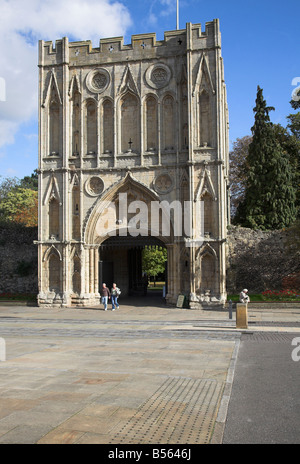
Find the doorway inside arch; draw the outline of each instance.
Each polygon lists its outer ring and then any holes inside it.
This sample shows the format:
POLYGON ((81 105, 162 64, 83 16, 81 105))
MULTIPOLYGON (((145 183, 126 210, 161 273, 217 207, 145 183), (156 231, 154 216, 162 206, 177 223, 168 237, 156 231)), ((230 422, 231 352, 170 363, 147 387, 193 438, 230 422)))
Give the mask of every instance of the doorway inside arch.
POLYGON ((164 299, 167 294, 168 288, 167 255, 167 251, 164 243, 155 237, 147 236, 127 237, 116 236, 109 238, 102 243, 99 249, 99 292, 104 282, 110 289, 114 281, 121 290, 123 298, 143 297, 164 299))

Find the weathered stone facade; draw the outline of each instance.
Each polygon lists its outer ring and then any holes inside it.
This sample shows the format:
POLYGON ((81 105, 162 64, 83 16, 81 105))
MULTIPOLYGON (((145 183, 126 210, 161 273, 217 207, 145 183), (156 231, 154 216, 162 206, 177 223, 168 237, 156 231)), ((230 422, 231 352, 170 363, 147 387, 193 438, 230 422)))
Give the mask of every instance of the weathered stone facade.
POLYGON ((168 254, 166 283, 168 303, 175 304, 179 293, 189 294, 191 307, 200 307, 204 304, 223 305, 226 299, 226 237, 228 210, 227 191, 228 165, 228 117, 221 50, 221 42, 218 19, 206 24, 204 32, 199 24, 187 24, 186 29, 166 32, 163 41, 157 41, 155 34, 133 35, 131 45, 124 45, 123 38, 101 39, 99 48, 92 48, 90 41, 69 43, 68 39, 57 40, 54 49, 52 42, 40 41, 39 60, 39 236, 37 241, 39 253, 39 305, 90 305, 99 303, 99 284, 104 280, 116 280, 124 295, 141 285, 140 249, 147 244, 159 244, 167 248, 168 254), (188 221, 190 233, 176 234, 175 216, 171 214, 170 231, 164 234, 160 224, 156 237, 151 236, 148 224, 140 237, 126 236, 128 221, 133 220, 134 206, 137 201, 144 203, 150 212, 153 202, 190 202, 188 221), (120 204, 121 193, 126 194, 128 209, 125 216, 116 216, 112 230, 107 228, 107 220, 111 226, 108 204, 120 204), (199 241, 199 223, 204 230, 199 241), (117 237, 110 237, 112 231, 117 237))

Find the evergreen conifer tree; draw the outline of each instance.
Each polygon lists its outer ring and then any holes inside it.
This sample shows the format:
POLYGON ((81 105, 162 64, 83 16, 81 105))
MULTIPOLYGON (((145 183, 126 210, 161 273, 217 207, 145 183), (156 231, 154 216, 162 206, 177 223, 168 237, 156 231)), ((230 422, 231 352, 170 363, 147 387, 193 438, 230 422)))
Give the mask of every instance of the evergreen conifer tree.
POLYGON ((292 169, 288 157, 276 139, 273 125, 270 121, 269 112, 275 108, 267 107, 266 102, 263 97, 263 90, 258 86, 257 91, 256 105, 254 109, 255 117, 255 121, 252 130, 253 139, 249 147, 247 159, 247 164, 249 168, 244 201, 241 203, 237 214, 238 222, 247 227, 255 229, 280 229, 288 226, 294 222, 296 217, 296 209, 295 202, 296 200, 292 169))

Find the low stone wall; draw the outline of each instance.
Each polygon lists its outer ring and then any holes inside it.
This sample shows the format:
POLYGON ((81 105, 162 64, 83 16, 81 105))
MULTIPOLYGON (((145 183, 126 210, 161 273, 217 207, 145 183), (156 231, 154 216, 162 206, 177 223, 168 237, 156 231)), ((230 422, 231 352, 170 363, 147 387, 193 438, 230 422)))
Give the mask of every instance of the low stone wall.
MULTIPOLYGON (((275 231, 257 231, 240 227, 230 226, 228 231, 227 288, 228 293, 236 293, 247 287, 251 293, 259 293, 268 289, 281 289, 283 281, 286 288, 289 281, 293 282, 300 275, 299 242, 299 236, 295 237, 295 231, 290 229, 275 231)), ((38 293, 37 246, 32 243, 37 239, 37 228, 13 227, 0 227, 0 292, 23 293, 38 293)))
POLYGON ((265 290, 270 289, 281 289, 284 280, 287 288, 290 276, 294 276, 300 274, 299 243, 299 231, 292 229, 269 231, 252 230, 240 227, 230 226, 228 232, 227 289, 228 293, 233 293, 240 292, 243 288, 247 288, 251 293, 260 293, 265 290))
POLYGON ((28 228, 19 226, 12 226, 8 227, 0 226, 0 293, 38 293, 38 254, 37 246, 33 244, 33 240, 37 240, 37 228, 28 228))

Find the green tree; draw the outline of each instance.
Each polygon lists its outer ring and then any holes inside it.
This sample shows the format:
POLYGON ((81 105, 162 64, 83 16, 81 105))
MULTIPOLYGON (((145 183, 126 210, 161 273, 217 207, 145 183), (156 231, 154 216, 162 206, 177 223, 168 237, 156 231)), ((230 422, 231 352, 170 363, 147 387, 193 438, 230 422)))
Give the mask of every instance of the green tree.
POLYGON ((1 203, 1 202, 11 190, 19 186, 19 179, 15 177, 12 177, 14 178, 0 176, 0 205, 1 203))
POLYGON ((266 102, 263 97, 263 90, 258 86, 257 90, 256 105, 254 109, 255 119, 253 127, 251 128, 253 137, 249 150, 246 162, 248 166, 248 176, 246 181, 245 196, 244 201, 239 204, 237 215, 238 222, 247 227, 258 229, 278 229, 286 227, 293 223, 296 218, 296 198, 293 175, 292 169, 288 157, 276 139, 274 127, 270 121, 269 112, 275 108, 267 107, 266 102))
POLYGON ((31 176, 26 176, 21 180, 16 177, 9 177, 5 178, 0 175, 0 221, 6 225, 20 224, 29 227, 33 227, 37 226, 38 208, 38 175, 36 169, 31 176))
POLYGON ((167 260, 167 250, 162 247, 154 246, 156 247, 144 247, 142 255, 142 268, 143 272, 147 273, 148 276, 153 277, 154 281, 155 281, 157 275, 164 272, 165 268, 165 263, 167 260))
MULTIPOLYGON (((296 148, 294 152, 294 160, 293 158, 295 168, 297 188, 297 198, 298 216, 299 219, 300 215, 300 111, 291 114, 287 117, 288 123, 287 127, 296 142, 296 148)), ((300 90, 297 91, 290 103, 294 110, 300 110, 300 95, 300 90)))
POLYGON ((26 176, 22 179, 20 181, 20 187, 24 188, 28 188, 32 190, 38 190, 38 175, 37 170, 33 170, 35 171, 30 175, 32 176, 26 176))
MULTIPOLYGON (((298 112, 294 114, 290 114, 287 118, 289 122, 288 127, 291 131, 294 136, 300 141, 300 111, 298 111, 298 112)), ((294 96, 293 94, 293 99, 289 102, 294 110, 300 110, 300 89, 297 93, 296 91, 294 96)))
POLYGON ((279 124, 274 124, 275 137, 277 141, 280 145, 282 149, 284 154, 288 159, 292 169, 293 175, 293 184, 295 189, 296 195, 296 205, 298 216, 300 212, 300 138, 297 138, 293 132, 289 130, 289 126, 285 128, 279 124))
POLYGON ((2 220, 16 223, 17 224, 21 224, 27 227, 33 227, 37 226, 38 206, 38 193, 36 190, 32 190, 28 188, 24 188, 18 187, 19 188, 14 188, 9 191, 1 202, 0 205, 0 215, 2 220))
POLYGON ((299 112, 295 114, 290 114, 287 118, 289 122, 288 127, 296 138, 300 141, 300 112, 299 112))
POLYGON ((244 198, 245 194, 245 190, 247 175, 247 167, 246 160, 248 153, 249 146, 252 140, 252 136, 245 136, 237 139, 233 143, 232 149, 229 154, 229 170, 230 192, 231 196, 230 199, 231 215, 234 219, 238 206, 244 198))

